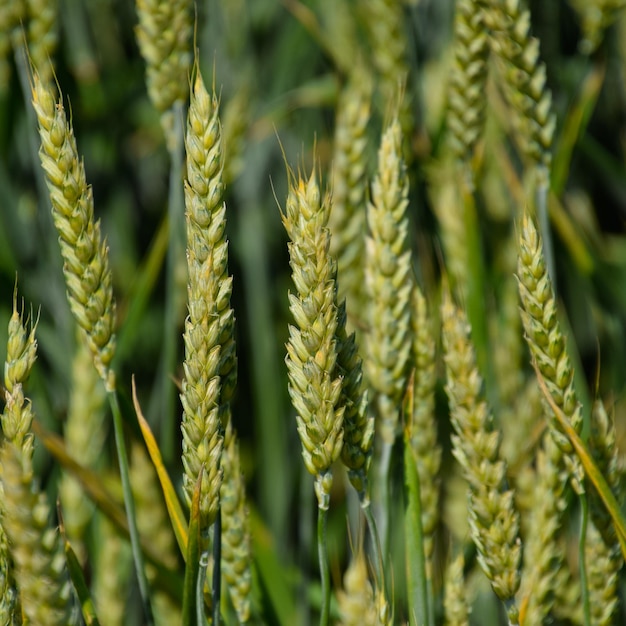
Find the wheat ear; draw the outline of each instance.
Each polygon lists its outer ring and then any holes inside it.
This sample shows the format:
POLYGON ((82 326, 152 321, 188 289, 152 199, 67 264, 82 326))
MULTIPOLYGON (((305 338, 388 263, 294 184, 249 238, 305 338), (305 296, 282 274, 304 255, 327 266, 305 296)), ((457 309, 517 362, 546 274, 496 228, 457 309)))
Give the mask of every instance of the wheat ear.
MULTIPOLYGON (((407 52, 409 48, 403 9, 400 3, 395 0, 367 0, 362 3, 363 17, 370 44, 372 61, 379 77, 378 86, 382 102, 382 108, 388 112, 390 106, 397 98, 399 84, 405 86, 409 78, 409 67, 407 57, 407 52)), ((408 95, 400 102, 398 116, 404 138, 410 137, 414 124, 413 115, 411 109, 411 101, 408 95)))
POLYGON ((59 11, 58 0, 26 0, 28 19, 27 39, 30 57, 33 67, 45 85, 51 85, 54 77, 54 66, 53 59, 58 43, 59 11))
POLYGON ((453 304, 449 293, 445 293, 442 308, 444 358, 446 366, 446 390, 454 432, 452 438, 454 455, 462 468, 470 487, 468 506, 471 535, 478 551, 478 560, 495 593, 506 605, 510 623, 517 624, 517 608, 513 599, 519 587, 520 575, 521 543, 519 537, 519 516, 513 504, 513 492, 507 488, 505 463, 499 457, 500 433, 493 430, 492 419, 485 401, 481 397, 482 379, 477 369, 474 350, 469 337, 469 326, 464 312, 453 304))
POLYGON ((388 606, 381 591, 373 588, 368 576, 368 568, 365 556, 361 546, 353 557, 343 577, 343 588, 337 592, 337 597, 339 612, 341 619, 338 626, 385 626, 390 623, 388 606))
POLYGON ((286 360, 289 378, 289 391, 297 416, 298 431, 303 446, 302 452, 306 469, 316 477, 315 488, 320 509, 328 509, 332 476, 331 465, 341 454, 344 433, 343 428, 344 407, 337 408, 342 390, 342 380, 336 371, 337 353, 337 313, 335 280, 336 264, 329 254, 330 234, 328 227, 330 208, 329 198, 321 196, 314 171, 306 182, 300 177, 290 185, 290 190, 282 220, 290 240, 288 245, 293 279, 297 294, 290 294, 289 301, 295 324, 290 326, 286 360))
POLYGON ((520 596, 520 604, 523 608, 523 624, 542 624, 554 605, 554 590, 557 578, 564 556, 559 540, 559 534, 562 528, 564 511, 567 505, 566 492, 568 472, 564 462, 564 454, 547 432, 543 439, 543 447, 538 450, 536 458, 536 469, 534 475, 532 499, 524 557, 524 564, 520 596))
POLYGON ((14 302, 13 312, 9 324, 4 383, 5 389, 5 409, 2 416, 2 425, 5 439, 0 450, 0 477, 2 485, 2 523, 7 535, 11 557, 14 564, 14 575, 20 595, 22 610, 25 617, 31 624, 64 625, 76 623, 76 616, 72 611, 69 580, 64 557, 56 530, 48 527, 49 508, 44 493, 40 493, 35 483, 32 464, 33 436, 30 431, 33 415, 30 401, 24 396, 23 387, 36 358, 35 324, 27 330, 14 302))
POLYGON ((187 0, 137 0, 136 7, 139 20, 136 30, 136 36, 140 51, 146 62, 146 79, 150 100, 162 116, 162 124, 169 142, 174 123, 171 110, 177 101, 186 102, 189 92, 188 78, 191 62, 192 4, 187 0))
POLYGON ((378 156, 378 171, 373 183, 367 215, 370 234, 366 241, 365 276, 369 301, 367 346, 365 364, 368 383, 376 391, 380 423, 381 435, 386 444, 392 444, 397 434, 401 398, 406 388, 411 344, 410 298, 413 285, 410 250, 408 244, 408 218, 407 214, 409 185, 406 169, 401 153, 402 135, 399 120, 395 117, 383 133, 378 156))
POLYGON ((10 57, 12 47, 16 47, 21 45, 23 35, 21 27, 26 15, 26 5, 24 0, 7 0, 0 5, 0 92, 4 91, 8 88, 10 79, 10 57))
POLYGON ((439 494, 439 480, 438 475, 441 463, 441 448, 437 439, 437 423, 435 417, 435 392, 436 380, 435 341, 426 301, 419 287, 415 286, 412 296, 413 351, 412 355, 414 370, 412 381, 413 387, 413 404, 410 418, 410 443, 414 452, 419 477, 422 527, 428 579, 432 578, 433 536, 438 522, 439 494))
POLYGON ((222 573, 239 622, 243 624, 249 622, 251 607, 251 564, 252 560, 250 526, 246 502, 245 485, 241 469, 238 441, 230 420, 225 431, 222 459, 223 479, 220 493, 222 528, 222 573))
MULTIPOLYGON (((593 623, 602 626, 612 625, 618 602, 618 593, 617 589, 619 574, 624 562, 620 550, 614 526, 610 517, 595 491, 590 489, 590 503, 591 523, 588 528, 588 537, 585 547, 589 578, 589 597, 593 623)), ((592 409, 591 433, 589 442, 593 457, 599 469, 616 495, 619 502, 623 502, 623 491, 619 469, 619 463, 614 424, 608 415, 600 399, 596 399, 592 409)))
MULTIPOLYGON (((521 313, 526 338, 538 375, 542 376, 551 395, 555 402, 563 411, 576 431, 580 432, 582 425, 582 412, 574 388, 574 373, 565 346, 565 340, 561 332, 557 317, 557 310, 550 277, 547 268, 540 236, 531 218, 525 213, 520 229, 518 247, 519 252, 517 273, 520 298, 522 306, 521 313)), ((583 470, 567 437, 561 430, 553 415, 549 421, 551 432, 563 454, 576 488, 580 488, 583 475, 583 470)))
POLYGON ((337 373, 338 346, 337 341, 338 313, 336 301, 336 263, 329 254, 330 234, 328 227, 330 204, 328 195, 322 199, 314 170, 306 183, 299 175, 297 182, 290 173, 290 189, 282 219, 290 240, 288 245, 293 279, 297 293, 289 295, 290 309, 296 325, 290 325, 286 360, 289 382, 288 389, 296 414, 297 426, 302 446, 302 453, 306 469, 315 476, 314 487, 318 503, 318 518, 317 539, 322 591, 320 626, 328 626, 330 611, 330 581, 326 535, 330 494, 333 479, 332 466, 341 453, 344 439, 343 419, 345 407, 339 404, 343 388, 341 376, 337 373))
POLYGON ((460 161, 469 163, 477 141, 483 130, 486 104, 485 90, 487 75, 487 61, 489 53, 488 36, 484 18, 483 3, 479 0, 460 0, 456 3, 455 16, 454 62, 450 74, 448 109, 446 120, 449 133, 449 143, 451 151, 460 161))
POLYGON ((443 606, 444 610, 444 622, 445 626, 469 626, 469 621, 470 607, 468 602, 466 585, 463 577, 464 563, 463 553, 459 553, 446 567, 445 577, 443 606))
POLYGON ((183 441, 184 489, 189 503, 202 467, 203 473, 200 506, 202 524, 207 527, 214 522, 218 513, 220 486, 223 478, 220 463, 223 446, 223 429, 220 417, 226 411, 236 383, 236 361, 234 341, 234 314, 229 302, 233 280, 228 274, 228 243, 225 232, 226 220, 226 207, 223 200, 221 132, 217 97, 209 95, 198 70, 190 103, 186 139, 187 161, 187 177, 185 192, 187 227, 188 309, 184 337, 185 348, 184 377, 181 398, 184 411, 182 423, 183 441))
POLYGON ((95 222, 92 189, 87 185, 83 163, 79 158, 72 127, 67 118, 61 101, 56 102, 51 92, 35 75, 33 91, 33 105, 38 118, 41 143, 39 154, 44 171, 52 205, 54 223, 58 231, 68 298, 72 312, 83 332, 94 359, 94 364, 108 391, 115 389, 115 376, 110 366, 115 350, 115 306, 112 289, 112 278, 108 262, 108 249, 101 239, 99 220, 95 222))
POLYGON ((601 44, 606 30, 619 18, 621 12, 626 6, 626 0, 569 0, 570 5, 577 13, 582 27, 583 35, 583 39, 580 44, 580 48, 584 53, 589 54, 593 53, 601 44))
POLYGON ((556 123, 556 119, 551 106, 551 92, 546 86, 546 68, 539 56, 539 41, 530 35, 530 12, 522 8, 520 0, 489 0, 491 8, 486 14, 492 36, 490 40, 493 48, 503 62, 503 71, 505 79, 505 95, 516 112, 514 123, 522 152, 533 165, 542 166, 542 183, 546 184, 551 162, 551 147, 556 123))
POLYGON ((340 93, 337 109, 334 141, 332 183, 333 187, 333 199, 330 219, 331 239, 331 254, 337 259, 338 271, 338 292, 340 301, 345 298, 349 321, 360 316, 365 308, 365 295, 363 287, 363 258, 365 249, 367 173, 367 125, 369 121, 372 90, 371 77, 359 63, 340 93))
POLYGON ((368 414, 368 405, 367 394, 362 384, 362 362, 358 352, 354 333, 348 335, 346 331, 346 317, 345 302, 338 306, 337 340, 338 350, 336 371, 342 380, 342 391, 338 405, 344 407, 343 421, 344 431, 344 438, 341 455, 342 460, 348 471, 349 480, 357 492, 362 506, 369 506, 368 474, 373 451, 374 433, 374 417, 368 414))

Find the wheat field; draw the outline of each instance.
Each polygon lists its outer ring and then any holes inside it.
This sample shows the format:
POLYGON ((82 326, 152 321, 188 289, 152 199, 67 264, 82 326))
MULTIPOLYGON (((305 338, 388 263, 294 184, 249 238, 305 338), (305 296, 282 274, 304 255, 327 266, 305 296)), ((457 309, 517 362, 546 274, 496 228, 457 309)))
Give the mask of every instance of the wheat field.
POLYGON ((623 0, 291 0, 123 1, 4 0, 0 10, 0 346, 5 346, 0 445, 0 623, 14 625, 364 625, 616 625, 626 623, 626 514, 626 12, 623 0))

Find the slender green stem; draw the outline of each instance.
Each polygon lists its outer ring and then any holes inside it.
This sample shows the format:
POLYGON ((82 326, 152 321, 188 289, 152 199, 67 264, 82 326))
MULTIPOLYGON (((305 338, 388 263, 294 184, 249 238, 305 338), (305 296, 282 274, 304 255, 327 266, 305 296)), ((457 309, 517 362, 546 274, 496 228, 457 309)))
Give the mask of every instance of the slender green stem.
POLYGON ((553 247, 547 206, 548 184, 548 174, 544 171, 542 166, 537 174, 538 182, 536 192, 536 208, 540 230, 543 242, 544 255, 546 260, 546 264, 555 294, 557 293, 556 280, 556 272, 553 247))
POLYGON ((168 199, 169 233, 168 253, 166 267, 166 291, 163 344, 158 396, 161 415, 160 446, 166 465, 173 462, 175 450, 175 386, 170 378, 175 371, 177 359, 178 331, 179 322, 177 318, 181 299, 177 269, 178 265, 184 257, 184 201, 182 181, 184 133, 184 102, 177 101, 173 108, 174 131, 172 135, 172 145, 169 146, 170 158, 169 193, 168 199))
POLYGON ((330 577, 327 546, 327 532, 328 510, 324 509, 318 507, 318 522, 317 533, 321 588, 322 595, 321 600, 320 626, 328 626, 329 622, 330 608, 330 577))
MULTIPOLYGON (((391 507, 389 486, 390 478, 391 453, 394 444, 384 441, 382 443, 378 469, 378 492, 379 496, 377 504, 377 512, 378 526, 381 548, 381 555, 388 555, 389 543, 390 539, 389 534, 389 519, 391 507)), ((384 559, 382 563, 384 570, 385 564, 384 559)))
POLYGON ((366 505, 362 506, 362 510, 367 522, 370 534, 371 544, 373 555, 373 559, 377 581, 380 586, 384 589, 385 578, 384 577, 384 564, 382 558, 381 546, 375 518, 369 500, 366 505))
POLYGON ((304 626, 309 626, 311 622, 309 589, 310 585, 308 570, 309 559, 312 552, 313 532, 312 522, 313 518, 313 504, 314 500, 311 496, 310 474, 306 471, 301 471, 300 482, 299 517, 298 532, 298 560, 302 574, 298 591, 298 623, 304 626))
POLYGON ((213 539, 213 555, 214 561, 213 566, 212 589, 213 621, 213 626, 219 626, 220 622, 220 608, 221 586, 221 509, 218 513, 214 526, 213 539))
POLYGON ((406 565, 409 614, 409 624, 417 626, 434 626, 434 623, 429 621, 430 616, 428 590, 426 571, 426 562, 423 543, 421 500, 419 480, 419 476, 410 442, 405 437, 404 446, 405 499, 404 523, 406 554, 406 565))
POLYGON ((122 417, 116 390, 108 392, 109 401, 112 412, 115 437, 125 508, 128 522, 132 553, 141 597, 143 605, 146 625, 150 626, 154 625, 152 609, 150 602, 150 594, 148 582, 146 577, 144 560, 140 544, 140 539, 136 519, 135 509, 130 480, 127 454, 124 439, 122 417))
POLYGON ((591 614, 586 560, 585 549, 589 511, 587 494, 583 493, 579 497, 581 505, 581 519, 579 541, 579 567, 583 613, 583 622, 584 626, 591 626, 591 614))

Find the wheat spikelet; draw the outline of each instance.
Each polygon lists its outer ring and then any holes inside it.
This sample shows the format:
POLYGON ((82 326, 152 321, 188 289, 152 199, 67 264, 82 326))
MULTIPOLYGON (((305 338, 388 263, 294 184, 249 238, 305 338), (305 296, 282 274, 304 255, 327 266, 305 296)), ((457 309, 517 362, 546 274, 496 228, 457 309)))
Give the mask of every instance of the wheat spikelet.
POLYGON ((108 263, 108 251, 101 239, 99 221, 94 220, 93 199, 91 187, 87 185, 83 162, 79 159, 72 127, 68 121, 61 100, 57 104, 52 94, 35 75, 33 91, 33 105, 38 118, 41 143, 39 154, 46 177, 52 205, 54 222, 58 231, 68 298, 72 312, 83 331, 97 370, 109 391, 115 388, 115 378, 110 366, 115 350, 115 306, 112 290, 112 278, 108 263))
POLYGON ((371 78, 360 63, 352 73, 347 84, 341 91, 337 107, 333 157, 333 199, 330 224, 332 234, 330 250, 338 265, 338 297, 341 302, 345 297, 349 320, 360 315, 365 308, 363 284, 363 266, 362 261, 365 248, 367 175, 367 160, 366 156, 367 140, 366 132, 369 119, 372 88, 371 78))
POLYGON ((454 61, 450 74, 448 109, 446 120, 449 133, 449 144, 454 155, 460 160, 466 162, 470 161, 477 141, 483 129, 486 103, 485 90, 487 74, 487 60, 489 52, 488 35, 484 20, 483 3, 479 0, 457 0, 455 12, 455 28, 454 61))
POLYGON ((411 265, 411 254, 408 244, 408 219, 407 215, 409 182, 401 153, 402 133, 398 119, 394 118, 382 135, 378 158, 378 172, 372 184, 372 195, 367 214, 370 234, 366 241, 365 277, 369 301, 367 346, 365 368, 369 385, 376 391, 380 419, 381 435, 386 443, 393 443, 396 437, 400 403, 407 381, 408 365, 411 348, 410 303, 413 280, 411 265))
POLYGON ((251 540, 244 481, 241 472, 238 442, 230 420, 225 431, 222 459, 223 480, 220 492, 222 531, 221 537, 222 545, 222 573, 228 589, 230 597, 240 623, 246 623, 250 619, 251 587, 251 540))
POLYGON ((220 461, 223 445, 221 415, 226 413, 236 384, 236 360, 234 340, 234 314, 230 304, 232 279, 228 274, 228 244, 225 233, 226 207, 223 201, 222 158, 218 102, 215 96, 209 96, 199 71, 195 80, 189 111, 186 142, 187 156, 187 180, 185 186, 187 218, 188 308, 184 337, 185 347, 184 377, 181 398, 183 409, 183 462, 185 470, 183 482, 187 499, 191 502, 193 490, 204 465, 200 508, 203 524, 208 526, 216 519, 222 475, 220 461))
POLYGON ((517 609, 512 601, 520 582, 521 543, 519 539, 519 516, 514 506, 512 491, 507 489, 505 475, 506 465, 499 457, 500 433, 492 430, 492 419, 485 402, 481 397, 482 380, 476 366, 474 350, 469 338, 469 327, 464 312, 453 305, 450 295, 446 292, 442 305, 443 340, 447 382, 446 386, 451 418, 455 433, 452 437, 454 456, 458 461, 471 488, 468 502, 470 530, 478 551, 478 560, 498 597, 506 603, 510 621, 517 624, 517 609))
POLYGON ((337 352, 337 313, 335 280, 336 265, 329 254, 330 236, 328 225, 330 206, 328 197, 322 199, 314 171, 306 182, 300 177, 291 181, 286 207, 282 220, 289 237, 290 262, 296 293, 289 296, 290 308, 296 324, 289 327, 286 362, 288 371, 290 396, 295 410, 305 466, 315 478, 315 489, 320 510, 328 509, 332 475, 331 466, 341 453, 343 442, 343 423, 344 407, 338 406, 342 390, 342 380, 336 372, 337 352))

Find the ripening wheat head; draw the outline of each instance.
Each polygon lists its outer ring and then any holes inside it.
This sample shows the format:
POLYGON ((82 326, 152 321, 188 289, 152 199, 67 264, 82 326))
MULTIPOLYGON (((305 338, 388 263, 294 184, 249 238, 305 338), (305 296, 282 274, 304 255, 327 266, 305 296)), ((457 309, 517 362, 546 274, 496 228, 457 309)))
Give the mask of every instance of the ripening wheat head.
POLYGON ((290 308, 296 325, 290 325, 286 362, 288 370, 290 396, 295 409, 304 462, 308 471, 315 476, 315 488, 320 509, 328 509, 332 479, 331 465, 341 454, 344 433, 343 428, 344 408, 338 406, 342 388, 342 378, 336 373, 337 345, 336 265, 329 253, 330 235, 328 228, 330 205, 328 197, 322 198, 314 171, 308 180, 292 180, 284 214, 282 220, 290 240, 288 245, 293 279, 297 293, 289 295, 290 308))
POLYGON ((52 93, 35 75, 33 91, 33 105, 38 119, 41 144, 39 155, 45 173, 52 206, 54 223, 58 232, 69 304, 73 314, 82 329, 93 356, 95 365, 108 390, 112 390, 115 385, 115 378, 110 366, 115 350, 115 306, 112 289, 112 277, 108 262, 108 250, 101 237, 99 221, 95 221, 94 216, 92 189, 87 185, 83 163, 79 158, 73 131, 61 101, 56 102, 52 93))

